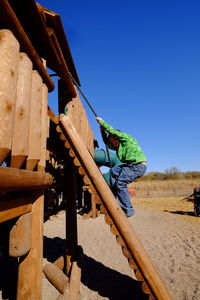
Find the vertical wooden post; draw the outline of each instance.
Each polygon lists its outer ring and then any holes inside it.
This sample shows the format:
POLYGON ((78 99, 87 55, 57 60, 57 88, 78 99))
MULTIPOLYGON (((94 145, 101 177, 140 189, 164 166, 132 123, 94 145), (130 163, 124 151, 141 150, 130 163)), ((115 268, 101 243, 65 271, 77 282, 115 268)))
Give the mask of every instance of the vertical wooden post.
POLYGON ((25 53, 19 53, 19 65, 18 78, 16 98, 15 118, 14 125, 13 139, 12 148, 11 167, 20 168, 23 164, 28 156, 29 144, 29 133, 30 111, 31 96, 32 74, 32 63, 28 57, 25 53))
POLYGON ((68 276, 71 269, 71 265, 72 263, 71 258, 75 255, 77 246, 77 224, 76 203, 76 169, 74 165, 73 164, 72 159, 68 159, 66 163, 65 172, 64 184, 65 188, 64 191, 64 198, 66 202, 66 267, 65 272, 67 276, 68 276))
POLYGON ((30 116, 29 147, 29 153, 26 166, 26 169, 30 170, 34 170, 38 163, 41 157, 41 126, 42 100, 42 80, 37 71, 33 70, 32 73, 32 82, 31 101, 30 116))
POLYGON ((48 93, 48 89, 46 85, 44 83, 42 86, 42 105, 41 124, 41 158, 38 164, 38 170, 40 171, 44 170, 44 169, 46 165, 46 149, 47 131, 47 124, 48 120, 47 111, 48 93))
MULTIPOLYGON (((32 247, 28 254, 20 264, 19 266, 18 277, 17 300, 22 300, 33 299, 42 300, 42 270, 43 248, 43 227, 44 205, 44 196, 42 190, 40 196, 36 197, 36 199, 32 206, 32 247)), ((29 154, 26 167, 27 169, 32 170, 36 168, 41 170, 45 167, 43 162, 40 166, 37 166, 38 162, 42 159, 42 150, 44 146, 46 138, 46 125, 45 127, 46 120, 46 116, 44 112, 43 118, 45 129, 43 128, 44 134, 41 130, 42 118, 42 88, 43 90, 43 95, 46 103, 47 97, 47 93, 46 89, 42 84, 42 80, 37 71, 32 71, 32 85, 31 98, 30 121, 29 148, 29 154), (43 136, 44 140, 43 146, 41 146, 41 136, 43 136)))
POLYGON ((32 247, 29 253, 19 265, 18 276, 17 300, 22 300, 33 299, 42 300, 42 269, 43 247, 43 220, 44 196, 42 195, 37 198, 37 199, 32 206, 32 247))
POLYGON ((1 30, 0 33, 0 125, 0 164, 4 161, 9 154, 11 150, 12 138, 14 122, 14 115, 16 95, 17 78, 18 74, 19 50, 19 44, 14 36, 11 31, 7 30, 1 30))

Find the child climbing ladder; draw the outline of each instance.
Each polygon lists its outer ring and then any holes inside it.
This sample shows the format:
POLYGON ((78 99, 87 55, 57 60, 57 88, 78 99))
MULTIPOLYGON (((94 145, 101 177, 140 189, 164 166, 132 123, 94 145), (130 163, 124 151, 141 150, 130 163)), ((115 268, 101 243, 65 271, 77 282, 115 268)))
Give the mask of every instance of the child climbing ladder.
POLYGON ((61 114, 59 124, 64 134, 70 143, 72 148, 79 160, 86 173, 90 179, 105 207, 105 211, 108 217, 111 221, 110 224, 114 224, 115 228, 125 245, 127 250, 130 254, 129 260, 131 261, 136 274, 136 277, 143 282, 142 286, 145 293, 150 294, 152 299, 167 300, 172 300, 172 298, 165 286, 156 269, 151 262, 145 250, 136 235, 128 220, 121 209, 107 184, 82 140, 73 125, 69 117, 61 114))

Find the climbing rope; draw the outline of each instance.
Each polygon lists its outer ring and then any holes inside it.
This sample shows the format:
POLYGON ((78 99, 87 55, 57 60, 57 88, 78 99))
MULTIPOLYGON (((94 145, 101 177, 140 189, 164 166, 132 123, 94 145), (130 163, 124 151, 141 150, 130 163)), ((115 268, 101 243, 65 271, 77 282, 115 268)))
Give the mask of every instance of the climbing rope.
POLYGON ((95 117, 99 117, 98 116, 93 108, 87 98, 84 94, 75 80, 70 72, 68 72, 68 73, 71 78, 73 82, 76 86, 87 103, 91 110, 95 116, 95 117))

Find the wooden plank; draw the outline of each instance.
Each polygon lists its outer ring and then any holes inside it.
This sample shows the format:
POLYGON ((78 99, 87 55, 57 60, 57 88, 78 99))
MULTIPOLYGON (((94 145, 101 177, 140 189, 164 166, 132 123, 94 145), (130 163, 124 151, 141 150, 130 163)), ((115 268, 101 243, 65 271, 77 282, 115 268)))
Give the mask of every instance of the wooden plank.
POLYGON ((32 63, 28 57, 25 53, 19 53, 19 66, 17 87, 16 100, 15 116, 13 137, 12 150, 11 163, 11 167, 15 168, 19 168, 23 165, 25 161, 28 156, 29 144, 29 133, 30 111, 31 96, 32 74, 32 63))
POLYGON ((16 99, 16 91, 18 74, 19 54, 19 44, 13 34, 8 30, 0 30, 0 125, 0 165, 6 158, 11 150, 14 120, 15 103, 16 99))
POLYGON ((28 253, 28 252, 31 248, 32 244, 31 235, 32 237, 32 216, 31 212, 26 214, 22 215, 17 221, 12 228, 9 235, 9 255, 13 257, 20 257, 28 253))
POLYGON ((41 125, 42 103, 42 80, 37 71, 33 70, 32 73, 32 85, 31 96, 30 117, 29 138, 29 153, 26 165, 26 169, 29 170, 34 170, 36 167, 41 157, 41 125))
POLYGON ((140 272, 150 288, 153 295, 156 299, 161 300, 173 300, 163 281, 159 275, 158 271, 152 263, 149 257, 141 243, 124 213, 120 207, 106 182, 87 149, 85 145, 79 137, 74 127, 69 118, 65 115, 61 115, 59 124, 70 143, 73 149, 84 168, 86 172, 108 212, 115 226, 126 245, 127 249, 131 254, 135 261, 140 272))
POLYGON ((42 271, 43 249, 43 226, 44 204, 44 195, 38 197, 36 201, 32 204, 32 247, 28 254, 24 259, 19 265, 18 270, 17 299, 18 300, 22 300, 33 299, 42 300, 42 271))
POLYGON ((35 68, 36 68, 42 78, 44 82, 48 87, 49 91, 52 91, 54 88, 54 84, 49 75, 45 69, 41 60, 34 48, 23 28, 20 23, 15 13, 9 3, 8 0, 1 0, 0 3, 0 17, 1 23, 3 23, 5 27, 10 29, 13 33, 19 42, 21 47, 21 50, 27 54, 33 63, 34 67, 35 68))
POLYGON ((33 199, 29 195, 28 197, 24 197, 19 199, 3 200, 0 201, 0 223, 10 220, 16 217, 18 217, 24 214, 31 212, 33 199))
POLYGON ((46 85, 44 83, 42 86, 42 104, 41 123, 41 158, 38 164, 38 170, 40 171, 44 170, 44 169, 46 165, 46 152, 47 134, 47 125, 48 119, 47 110, 48 94, 48 90, 46 85))
POLYGON ((48 173, 42 172, 35 172, 19 169, 4 167, 0 166, 0 181, 1 183, 0 187, 0 191, 4 191, 3 192, 7 191, 28 190, 39 189, 43 189, 48 187, 52 184, 53 180, 52 176, 48 173))

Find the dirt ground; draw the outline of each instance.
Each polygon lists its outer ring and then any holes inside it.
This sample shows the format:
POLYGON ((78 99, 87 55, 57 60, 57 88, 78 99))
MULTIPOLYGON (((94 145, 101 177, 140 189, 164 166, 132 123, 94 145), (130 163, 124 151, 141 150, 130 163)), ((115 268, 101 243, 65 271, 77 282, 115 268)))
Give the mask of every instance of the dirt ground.
MULTIPOLYGON (((134 198, 133 201, 136 211, 136 215, 129 220, 148 253, 152 261, 156 266, 167 287, 169 288, 174 300, 196 300, 200 299, 200 288, 199 284, 200 274, 200 241, 199 237, 200 227, 200 217, 194 217, 192 203, 183 201, 179 198, 160 198, 154 199, 148 198, 140 199, 134 198)), ((84 254, 80 294, 82 300, 95 300, 104 299, 117 300, 128 299, 137 300, 142 299, 138 293, 138 283, 135 279, 134 273, 129 267, 126 259, 122 254, 121 249, 116 242, 115 238, 111 233, 108 225, 105 224, 103 214, 97 218, 84 220, 78 215, 78 229, 79 243, 83 248, 84 254)), ((64 214, 60 213, 53 221, 47 221, 44 226, 45 233, 45 254, 44 265, 47 260, 53 261, 60 255, 65 244, 64 238, 65 236, 64 214)), ((56 300, 59 294, 44 276, 43 283, 43 300, 56 300)))

